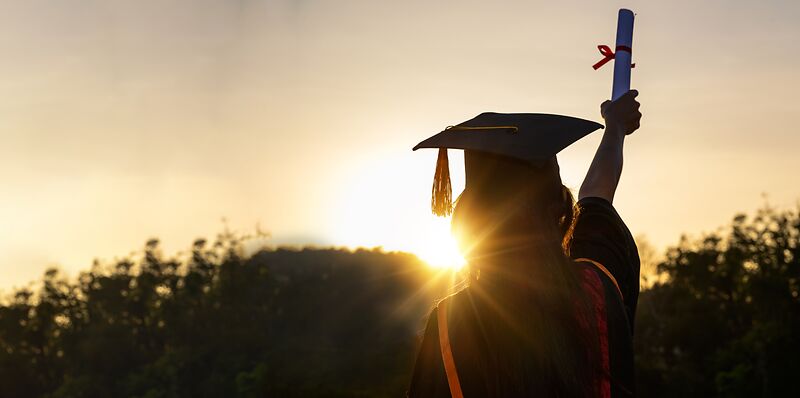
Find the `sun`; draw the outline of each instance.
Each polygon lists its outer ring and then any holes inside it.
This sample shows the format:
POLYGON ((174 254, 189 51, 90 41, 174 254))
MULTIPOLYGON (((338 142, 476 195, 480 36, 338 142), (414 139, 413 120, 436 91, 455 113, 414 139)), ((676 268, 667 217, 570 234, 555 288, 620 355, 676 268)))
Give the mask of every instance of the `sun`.
POLYGON ((326 229, 322 234, 329 237, 334 244, 352 248, 363 247, 379 247, 384 250, 408 252, 414 254, 431 267, 445 271, 458 271, 467 263, 460 253, 456 241, 451 234, 450 219, 433 216, 430 209, 430 190, 431 166, 435 160, 435 152, 428 163, 421 162, 409 154, 398 157, 384 155, 368 160, 363 160, 355 167, 348 168, 339 173, 347 177, 331 189, 339 191, 330 202, 330 209, 325 212, 329 218, 322 219, 326 229))
POLYGON ((433 268, 459 270, 466 264, 466 262, 459 250, 457 242, 450 232, 450 219, 431 216, 426 225, 421 228, 422 233, 424 236, 416 242, 415 246, 410 250, 433 268))

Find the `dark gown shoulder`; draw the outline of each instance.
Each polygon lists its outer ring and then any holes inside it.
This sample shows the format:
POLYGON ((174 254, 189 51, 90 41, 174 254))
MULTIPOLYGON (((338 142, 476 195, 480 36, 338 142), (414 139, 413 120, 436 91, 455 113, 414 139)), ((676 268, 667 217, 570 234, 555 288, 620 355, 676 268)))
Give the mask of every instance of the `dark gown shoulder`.
MULTIPOLYGON (((438 319, 441 302, 447 302, 447 315, 450 338, 453 338, 452 334, 469 329, 462 326, 466 318, 462 311, 466 308, 462 304, 467 293, 466 289, 441 300, 429 315, 418 353, 407 397, 451 397, 440 346, 438 319)), ((458 356, 454 350, 454 360, 458 366, 458 356)))
POLYGON ((417 356, 407 396, 410 397, 450 397, 449 388, 447 384, 443 361, 441 355, 438 335, 437 314, 437 309, 435 308, 431 312, 428 319, 417 356))
POLYGON ((599 276, 604 288, 609 351, 612 397, 629 397, 635 395, 635 372, 633 346, 634 319, 639 293, 640 260, 635 242, 628 228, 612 204, 603 198, 588 197, 580 200, 577 205, 580 212, 576 223, 569 255, 574 259, 586 258, 600 263, 615 279, 617 287, 607 275, 596 267, 588 263, 582 263, 581 266, 590 267, 599 276))
MULTIPOLYGON (((599 262, 611 273, 619 286, 630 325, 632 330, 639 292, 640 261, 636 244, 628 228, 612 204, 605 199, 594 197, 580 199, 577 204, 579 211, 574 231, 570 251, 570 255, 573 259, 586 258, 599 262)), ((602 278, 607 279, 603 274, 602 278)))
MULTIPOLYGON (((484 327, 480 314, 488 310, 484 301, 479 299, 470 288, 466 288, 442 300, 446 304, 448 332, 453 357, 462 389, 469 396, 486 396, 485 385, 485 376, 474 366, 480 356, 485 355, 489 350, 483 331, 484 327)), ((443 362, 439 339, 438 315, 443 306, 439 305, 430 312, 416 362, 408 395, 410 397, 451 397, 443 362)))

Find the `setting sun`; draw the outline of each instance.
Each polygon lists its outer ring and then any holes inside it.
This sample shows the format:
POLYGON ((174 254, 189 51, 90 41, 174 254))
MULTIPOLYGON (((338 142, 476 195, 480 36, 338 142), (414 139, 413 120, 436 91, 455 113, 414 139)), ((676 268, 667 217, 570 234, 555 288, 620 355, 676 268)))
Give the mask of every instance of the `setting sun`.
MULTIPOLYGON (((341 174, 349 177, 338 185, 345 188, 340 190, 337 200, 333 201, 330 213, 334 216, 332 224, 336 227, 328 233, 336 237, 335 242, 349 247, 380 247, 390 251, 403 251, 413 253, 433 268, 445 270, 460 270, 466 263, 450 230, 450 218, 435 217, 430 210, 430 198, 426 192, 422 194, 411 188, 416 185, 429 186, 436 154, 417 154, 410 151, 397 155, 381 154, 372 158, 360 160, 341 174), (387 207, 386 201, 375 199, 375 192, 386 192, 395 200, 402 202, 404 206, 387 207)), ((463 171, 454 169, 456 192, 463 186, 463 171)), ((460 161, 460 154, 453 154, 454 164, 460 161)))
POLYGON ((431 216, 430 224, 426 226, 424 231, 425 239, 419 241, 416 247, 411 248, 411 251, 434 268, 460 270, 466 263, 458 248, 457 242, 450 232, 450 219, 431 216))

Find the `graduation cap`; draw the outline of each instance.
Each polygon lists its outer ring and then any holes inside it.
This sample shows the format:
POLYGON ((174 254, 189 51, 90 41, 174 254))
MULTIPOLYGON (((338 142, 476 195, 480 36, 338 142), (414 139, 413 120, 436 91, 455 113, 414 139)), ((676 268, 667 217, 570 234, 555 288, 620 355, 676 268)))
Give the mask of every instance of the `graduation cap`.
POLYGON ((450 181, 447 148, 460 149, 465 150, 466 187, 474 186, 487 181, 497 184, 504 174, 514 174, 532 169, 552 169, 558 176, 558 168, 555 155, 562 150, 576 141, 603 126, 595 122, 577 118, 559 115, 530 113, 482 113, 476 117, 457 125, 448 127, 439 133, 417 144, 413 149, 428 148, 439 148, 439 152, 432 190, 431 206, 434 214, 444 216, 452 213, 452 190, 450 181))

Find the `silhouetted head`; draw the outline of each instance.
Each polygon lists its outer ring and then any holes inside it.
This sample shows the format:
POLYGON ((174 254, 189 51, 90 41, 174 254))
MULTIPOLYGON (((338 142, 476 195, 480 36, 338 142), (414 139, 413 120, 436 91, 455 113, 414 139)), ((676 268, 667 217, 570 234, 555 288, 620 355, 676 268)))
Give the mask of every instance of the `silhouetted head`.
POLYGON ((466 150, 465 154, 466 186, 456 202, 452 220, 453 231, 459 242, 463 254, 471 263, 492 262, 532 248, 566 248, 574 218, 574 201, 571 193, 561 182, 558 163, 554 157, 539 165, 535 166, 525 161, 484 152, 466 150))
POLYGON ((531 244, 540 245, 557 241, 561 244, 572 222, 573 201, 570 192, 561 183, 556 154, 569 145, 603 126, 595 122, 561 115, 526 113, 505 114, 497 113, 483 113, 472 119, 448 128, 416 145, 413 150, 421 148, 439 148, 439 153, 432 191, 431 207, 435 215, 448 215, 455 210, 454 229, 460 239, 465 256, 471 259, 488 258, 531 244), (463 149, 465 154, 466 186, 454 210, 449 174, 448 148, 463 149))

